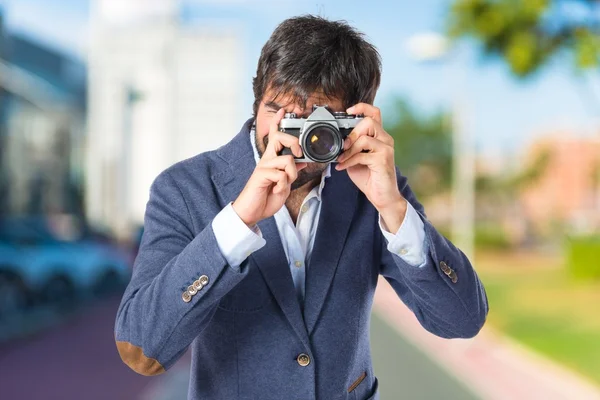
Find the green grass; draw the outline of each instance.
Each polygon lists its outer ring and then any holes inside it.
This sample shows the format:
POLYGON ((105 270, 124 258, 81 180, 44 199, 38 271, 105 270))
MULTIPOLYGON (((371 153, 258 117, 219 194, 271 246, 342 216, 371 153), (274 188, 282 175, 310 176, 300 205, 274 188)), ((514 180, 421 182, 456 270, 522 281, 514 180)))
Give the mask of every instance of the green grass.
POLYGON ((486 288, 490 306, 488 322, 491 326, 538 352, 590 378, 600 385, 600 281, 582 282, 571 279, 560 259, 545 257, 510 255, 505 254, 477 254, 475 266, 486 288))
POLYGON ((600 259, 600 236, 596 235, 594 236, 574 236, 565 238, 565 246, 567 261, 571 275, 575 278, 580 279, 600 279, 600 262, 597 261, 600 259))

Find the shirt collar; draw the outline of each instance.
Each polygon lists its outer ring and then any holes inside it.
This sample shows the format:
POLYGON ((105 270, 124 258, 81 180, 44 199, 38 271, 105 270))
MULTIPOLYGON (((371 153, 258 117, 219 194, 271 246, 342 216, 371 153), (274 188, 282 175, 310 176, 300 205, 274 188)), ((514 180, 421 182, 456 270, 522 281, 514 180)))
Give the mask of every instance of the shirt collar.
MULTIPOLYGON (((329 163, 326 168, 323 172, 321 176, 321 180, 320 184, 311 191, 307 197, 307 199, 311 198, 313 193, 316 192, 315 195, 320 202, 323 188, 324 188, 326 178, 329 178, 331 175, 331 163, 329 163)), ((254 125, 250 131, 250 139, 256 165, 259 163, 260 157, 257 150, 255 136, 255 131, 254 125)))

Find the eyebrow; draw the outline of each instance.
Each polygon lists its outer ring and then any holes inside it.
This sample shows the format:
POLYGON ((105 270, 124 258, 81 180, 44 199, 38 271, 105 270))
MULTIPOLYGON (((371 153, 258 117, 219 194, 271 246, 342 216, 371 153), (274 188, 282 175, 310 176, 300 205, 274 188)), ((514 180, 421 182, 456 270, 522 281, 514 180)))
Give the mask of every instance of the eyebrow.
MULTIPOLYGON (((271 108, 272 109, 276 111, 280 111, 279 110, 284 107, 272 100, 264 103, 265 107, 271 108)), ((304 114, 300 115, 297 116, 301 117, 308 116, 310 113, 309 109, 308 111, 307 109, 304 114)))
POLYGON ((265 107, 269 107, 270 108, 278 111, 278 110, 282 108, 283 107, 274 101, 269 101, 263 104, 265 104, 265 107))

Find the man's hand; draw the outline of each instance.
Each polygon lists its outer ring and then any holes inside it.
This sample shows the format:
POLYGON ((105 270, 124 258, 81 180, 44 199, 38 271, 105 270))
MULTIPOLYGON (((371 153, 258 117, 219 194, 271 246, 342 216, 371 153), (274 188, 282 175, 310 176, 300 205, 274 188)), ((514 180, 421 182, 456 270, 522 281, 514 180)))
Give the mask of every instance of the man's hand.
POLYGON ((396 176, 394 157, 394 139, 382 128, 381 112, 377 107, 364 103, 360 103, 346 110, 349 114, 364 114, 364 119, 356 126, 344 142, 344 151, 338 158, 337 170, 347 170, 348 175, 355 184, 366 196, 381 215, 390 232, 395 233, 403 221, 407 205, 398 188, 396 176))
POLYGON ((291 191, 291 184, 297 179, 297 172, 306 167, 307 163, 295 163, 293 155, 277 155, 285 147, 289 147, 294 155, 301 157, 302 151, 297 137, 278 131, 279 121, 284 117, 285 110, 281 108, 271 122, 269 134, 269 140, 266 150, 244 188, 232 205, 235 211, 248 226, 252 226, 260 221, 273 215, 284 205, 291 191))

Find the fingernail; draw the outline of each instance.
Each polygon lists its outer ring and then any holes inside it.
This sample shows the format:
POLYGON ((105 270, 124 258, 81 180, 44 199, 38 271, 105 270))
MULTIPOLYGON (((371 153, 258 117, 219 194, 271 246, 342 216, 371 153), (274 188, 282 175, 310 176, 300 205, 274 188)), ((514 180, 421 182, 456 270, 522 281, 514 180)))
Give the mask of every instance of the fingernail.
POLYGON ((354 111, 354 107, 351 107, 347 109, 346 112, 350 114, 352 114, 354 111))

